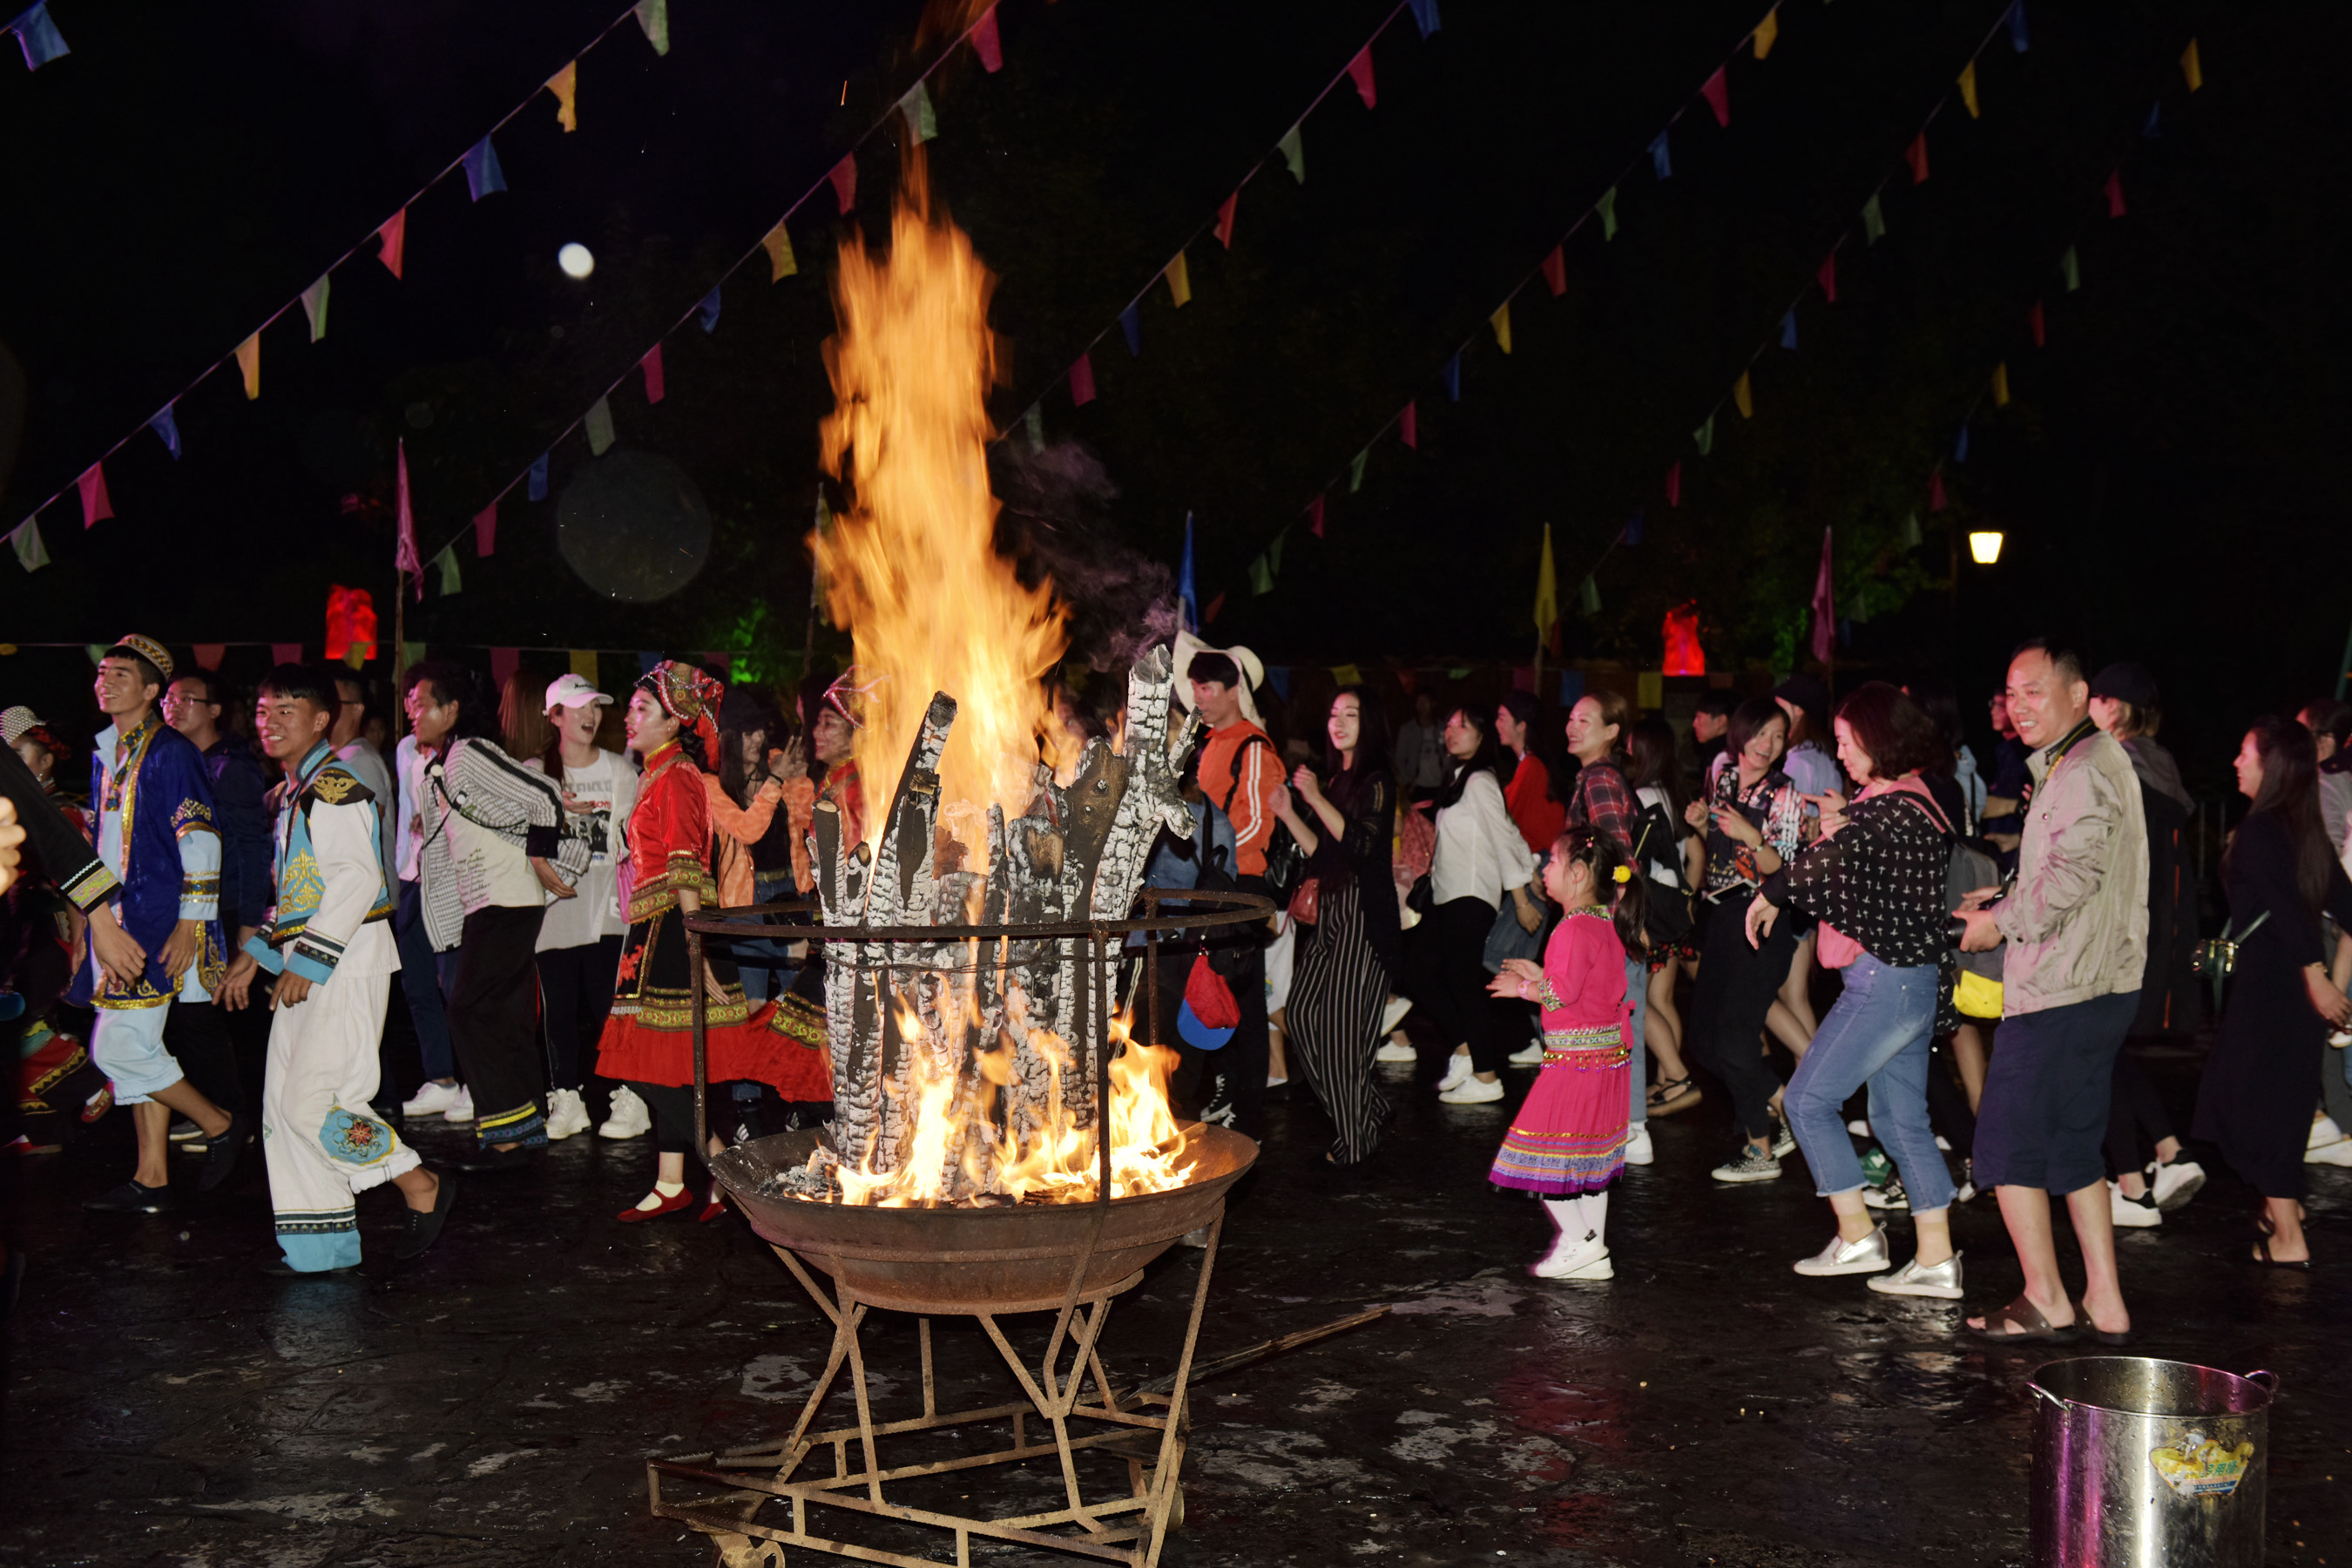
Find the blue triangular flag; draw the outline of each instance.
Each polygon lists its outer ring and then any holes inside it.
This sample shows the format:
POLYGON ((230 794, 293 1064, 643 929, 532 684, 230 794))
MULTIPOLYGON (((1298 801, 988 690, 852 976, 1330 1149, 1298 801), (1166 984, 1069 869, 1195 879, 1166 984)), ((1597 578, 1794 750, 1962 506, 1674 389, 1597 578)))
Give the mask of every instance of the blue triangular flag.
POLYGON ((463 162, 471 200, 478 201, 485 195, 508 190, 501 168, 490 137, 487 135, 465 153, 463 162))
POLYGON ((1671 179, 1672 170, 1668 132, 1662 131, 1650 145, 1655 175, 1661 181, 1671 179))
POLYGON ((1292 669, 1288 667, 1267 667, 1266 673, 1268 684, 1272 685, 1278 699, 1287 702, 1290 691, 1292 669))
POLYGON ((1781 331, 1780 345, 1784 350, 1794 351, 1798 346, 1797 324, 1792 308, 1784 317, 1781 331))
POLYGON ((1958 463, 1965 463, 1968 459, 1969 446, 1969 427, 1965 422, 1960 428, 1955 443, 1954 460, 1958 463))
POLYGON ((1140 357, 1140 336, 1139 306, 1135 303, 1131 303, 1118 314, 1118 321, 1124 334, 1132 357, 1140 357))
POLYGON ((13 20, 6 30, 16 34, 28 69, 37 69, 42 65, 69 53, 68 47, 47 11, 46 0, 40 0, 13 20))
POLYGON ((1440 22, 1437 0, 1408 0, 1421 36, 1424 39, 1440 28, 1440 22))
POLYGON ((1626 524, 1623 531, 1623 542, 1630 546, 1642 544, 1644 523, 1644 510, 1638 507, 1626 524))
POLYGON ((1852 616, 1844 616, 1840 618, 1838 628, 1839 644, 1850 647, 1852 639, 1852 616))
POLYGON ((722 301, 722 289, 715 286, 700 303, 699 307, 701 329, 707 333, 714 331, 720 317, 722 301))
POLYGON ((1460 397, 1460 354, 1458 351, 1444 366, 1442 375, 1450 400, 1458 404, 1460 397))
POLYGON ((2159 136, 2160 101, 2151 104, 2142 129, 2142 135, 2147 138, 2156 138, 2159 136))
POLYGON ((147 422, 149 426, 163 442, 176 461, 182 457, 182 447, 180 434, 177 426, 173 404, 168 404, 147 422))
POLYGON ((638 656, 642 674, 649 675, 664 661, 665 656, 660 650, 640 650, 638 656))
POLYGON ((549 454, 543 452, 530 467, 528 477, 528 498, 534 502, 546 500, 549 489, 549 454))
POLYGON ((1178 584, 1181 628, 1188 632, 1198 632, 1199 614, 1195 581, 1193 548, 1193 515, 1188 510, 1185 524, 1184 543, 1178 584))
POLYGON ((2014 0, 2008 13, 2008 17, 2013 50, 2019 53, 2028 52, 2029 45, 2027 26, 2022 0, 2014 0))

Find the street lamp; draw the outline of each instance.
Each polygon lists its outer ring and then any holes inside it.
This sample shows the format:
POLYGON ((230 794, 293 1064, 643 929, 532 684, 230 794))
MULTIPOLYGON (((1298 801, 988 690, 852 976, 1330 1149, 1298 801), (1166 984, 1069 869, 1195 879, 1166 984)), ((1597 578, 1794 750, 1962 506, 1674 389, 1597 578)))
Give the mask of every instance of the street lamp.
POLYGON ((1968 538, 1971 556, 1976 563, 1983 565, 1995 564, 1999 560, 2004 539, 2003 533, 1999 531, 1970 531, 1968 538))

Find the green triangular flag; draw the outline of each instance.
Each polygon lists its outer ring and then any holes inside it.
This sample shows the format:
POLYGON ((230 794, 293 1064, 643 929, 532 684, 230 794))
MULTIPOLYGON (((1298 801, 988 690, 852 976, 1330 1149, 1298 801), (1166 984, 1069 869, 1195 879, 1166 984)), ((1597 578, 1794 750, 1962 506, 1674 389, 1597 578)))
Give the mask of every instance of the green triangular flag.
POLYGON ((910 133, 918 143, 929 142, 937 135, 935 111, 925 83, 919 79, 913 89, 899 100, 898 107, 906 119, 910 133))
POLYGON ((1297 183, 1303 184, 1305 178, 1301 124, 1294 124, 1278 142, 1277 147, 1285 158, 1289 171, 1297 183))
POLYGON ((461 592, 462 584, 459 565, 452 545, 446 547, 429 563, 439 570, 439 592, 445 595, 461 592))
POLYGON ((1595 580, 1589 574, 1581 583, 1580 593, 1580 606, 1584 614, 1591 616, 1600 613, 1601 605, 1595 580))
POLYGON ((1901 531, 1902 543, 1906 548, 1917 547, 1921 542, 1921 531, 1916 514, 1916 510, 1906 513, 1901 531))
POLYGON ((1281 569, 1282 555, 1288 531, 1287 527, 1278 532, 1269 546, 1266 554, 1270 570, 1277 574, 1281 569))
POLYGON ((1355 493, 1360 489, 1368 460, 1369 448, 1358 453, 1351 461, 1349 486, 1349 493, 1355 493))
POLYGON ((657 55, 667 55, 670 46, 667 0, 638 0, 633 9, 642 29, 657 55))
POLYGON ((1042 453, 1045 444, 1043 429, 1042 405, 1033 405, 1024 412, 1024 420, 1025 432, 1034 453, 1042 453))
POLYGON ((1272 592, 1274 585, 1274 577, 1265 555, 1261 555, 1253 561, 1249 568, 1249 574, 1254 594, 1262 596, 1272 592))
POLYGON ((310 342, 316 343, 326 335, 331 276, 323 275, 302 292, 300 297, 310 328, 310 342))
POLYGON ((403 642, 401 646, 401 666, 404 669, 424 662, 427 656, 427 644, 421 642, 403 642))
POLYGON ((1618 187, 1612 185, 1602 195, 1595 205, 1601 220, 1604 242, 1613 239, 1618 227, 1614 208, 1618 187))
POLYGON ((583 420, 583 426, 593 455, 601 457, 614 443, 615 439, 612 417, 607 400, 601 396, 587 412, 583 420))
POLYGON ((2060 265, 2066 290, 2071 293, 2078 290, 2080 286, 2080 274, 2078 256, 2074 247, 2070 246, 2062 256, 2060 265))
POLYGON ((1710 455, 1714 437, 1716 416, 1711 412, 1706 421, 1693 432, 1693 438, 1699 453, 1703 457, 1710 455))
POLYGON ((37 515, 28 518, 7 536, 24 572, 30 573, 48 564, 50 559, 38 529, 37 515))
POLYGON ((1862 218, 1868 244, 1874 245, 1885 233, 1878 194, 1874 193, 1862 210, 1862 218))

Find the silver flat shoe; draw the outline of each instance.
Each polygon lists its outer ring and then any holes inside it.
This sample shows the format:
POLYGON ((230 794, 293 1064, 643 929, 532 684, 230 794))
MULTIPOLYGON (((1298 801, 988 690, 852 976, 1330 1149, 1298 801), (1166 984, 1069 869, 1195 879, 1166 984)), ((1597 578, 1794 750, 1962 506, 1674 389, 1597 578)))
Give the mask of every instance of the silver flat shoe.
POLYGON ((1793 1264, 1794 1272, 1807 1276, 1833 1276, 1877 1272, 1892 1266, 1885 1226, 1875 1226, 1868 1236, 1851 1244, 1835 1236, 1820 1253, 1793 1264))
POLYGON ((1957 1300, 1963 1297, 1961 1255, 1956 1251, 1952 1258, 1937 1266, 1923 1267, 1914 1258, 1894 1272, 1867 1280, 1870 1289, 1881 1293, 1957 1300))

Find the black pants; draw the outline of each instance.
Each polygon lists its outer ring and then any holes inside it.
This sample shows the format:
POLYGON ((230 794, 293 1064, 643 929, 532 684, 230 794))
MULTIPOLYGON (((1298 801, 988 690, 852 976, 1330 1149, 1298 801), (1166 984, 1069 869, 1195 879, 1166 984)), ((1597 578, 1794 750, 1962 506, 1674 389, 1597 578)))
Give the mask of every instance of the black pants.
POLYGON ((1931 1128, 1951 1144, 1954 1152, 1964 1157, 1972 1156, 1976 1132, 1976 1118, 1969 1104, 1966 1091, 1951 1070, 1948 1037, 1931 1047, 1932 1057, 1927 1081, 1927 1098, 1931 1128))
POLYGON ((1772 1131, 1769 1102, 1780 1082, 1761 1055, 1760 1035, 1772 1002, 1788 974, 1795 945, 1791 920, 1785 910, 1759 948, 1749 947, 1745 928, 1746 894, 1738 894, 1710 911, 1698 978, 1686 1026, 1685 1051, 1719 1079, 1730 1098, 1735 1128, 1749 1141, 1769 1137, 1772 1131))
POLYGON ((478 1138, 484 1146, 520 1143, 543 1145, 546 1142, 538 1045, 538 994, 533 952, 543 911, 538 905, 525 907, 489 906, 467 915, 463 924, 457 971, 448 999, 448 1026, 457 1063, 475 1100, 478 1138))
POLYGON ((584 1084, 583 1062, 592 1064, 614 999, 623 937, 614 932, 593 943, 540 951, 535 957, 541 996, 550 1089, 579 1090, 584 1084))
POLYGON ((2141 1152, 2142 1133, 2151 1152, 2155 1144, 2176 1134, 2157 1091, 2136 1058, 2119 1051, 2116 1058, 2105 1146, 2111 1176, 2140 1172, 2146 1163, 2141 1152))
MULTIPOLYGON (((646 1103, 652 1117, 657 1152, 666 1154, 689 1154, 697 1165, 707 1166, 709 1159, 694 1137, 694 1090, 691 1084, 681 1086, 658 1085, 632 1081, 628 1086, 646 1103)), ((725 1141, 732 1128, 734 1107, 731 1083, 715 1081, 708 1085, 706 1105, 709 1121, 709 1130, 725 1141)))
POLYGON ((236 1053, 226 1014, 215 1004, 175 999, 169 1005, 162 1039, 190 1085, 222 1110, 234 1114, 245 1111, 248 1105, 237 1067, 236 1053))
POLYGON ((1496 919, 1496 908, 1474 896, 1439 903, 1424 919, 1425 936, 1418 927, 1407 952, 1407 994, 1417 1007, 1425 1008, 1444 1033, 1448 1048, 1467 1042, 1475 1072, 1497 1073, 1506 1066, 1506 1042, 1496 1037, 1484 961, 1485 944, 1496 919))

